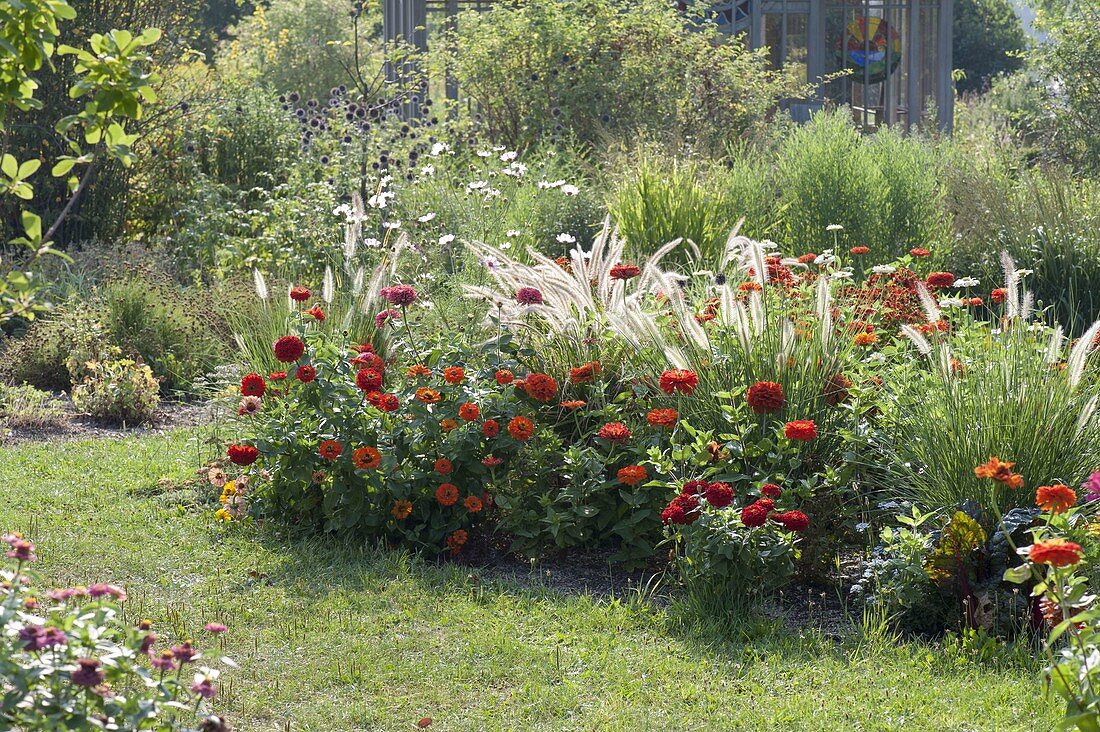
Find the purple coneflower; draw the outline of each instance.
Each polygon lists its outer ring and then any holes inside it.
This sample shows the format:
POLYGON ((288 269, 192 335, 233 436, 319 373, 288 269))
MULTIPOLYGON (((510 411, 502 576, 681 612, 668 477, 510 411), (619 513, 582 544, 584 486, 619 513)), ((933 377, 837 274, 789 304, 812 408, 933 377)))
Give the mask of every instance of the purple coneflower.
POLYGON ((96 659, 90 658, 82 658, 78 660, 78 668, 71 673, 71 679, 74 684, 85 687, 93 687, 101 684, 104 680, 104 672, 99 669, 100 662, 96 659))

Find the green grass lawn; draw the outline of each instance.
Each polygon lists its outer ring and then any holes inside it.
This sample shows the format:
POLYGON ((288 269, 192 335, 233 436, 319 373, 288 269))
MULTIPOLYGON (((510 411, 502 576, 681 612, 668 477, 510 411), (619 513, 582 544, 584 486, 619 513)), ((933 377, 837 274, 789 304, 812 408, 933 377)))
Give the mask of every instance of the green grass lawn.
POLYGON ((203 623, 216 619, 230 626, 222 649, 242 665, 225 679, 217 704, 239 730, 410 730, 421 717, 433 717, 430 730, 1038 730, 1051 729, 1060 710, 1040 697, 1037 667, 975 662, 938 644, 827 640, 812 631, 796 634, 759 621, 730 632, 704 628, 642 602, 557 594, 542 587, 478 581, 468 568, 426 566, 399 554, 366 550, 331 541, 280 542, 267 532, 215 525, 205 512, 178 507, 176 495, 153 491, 159 478, 192 476, 198 450, 194 433, 177 433, 173 437, 28 445, 0 450, 0 529, 22 530, 39 545, 40 570, 55 583, 119 582, 127 586, 127 615, 152 618, 161 634, 198 636, 203 623))

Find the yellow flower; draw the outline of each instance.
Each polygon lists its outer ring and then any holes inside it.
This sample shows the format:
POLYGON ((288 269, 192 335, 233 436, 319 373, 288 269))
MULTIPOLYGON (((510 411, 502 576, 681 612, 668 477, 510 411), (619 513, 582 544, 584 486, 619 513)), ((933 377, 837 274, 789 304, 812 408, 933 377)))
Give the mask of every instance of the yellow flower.
POLYGON ((224 508, 219 508, 215 513, 215 518, 220 521, 226 522, 230 522, 232 518, 229 512, 224 508))

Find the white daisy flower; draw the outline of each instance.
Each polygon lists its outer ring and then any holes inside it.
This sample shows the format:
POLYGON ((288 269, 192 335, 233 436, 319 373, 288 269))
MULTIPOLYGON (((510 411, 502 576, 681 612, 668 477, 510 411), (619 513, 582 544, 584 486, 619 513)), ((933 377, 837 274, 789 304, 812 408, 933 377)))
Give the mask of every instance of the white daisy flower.
POLYGON ((964 277, 957 279, 954 283, 954 287, 958 288, 969 287, 973 287, 979 285, 979 279, 972 277, 964 277))
POLYGON ((556 240, 560 243, 567 244, 576 242, 576 237, 564 232, 557 235, 556 240))
POLYGON ((445 234, 440 236, 438 242, 438 246, 444 246, 454 241, 456 237, 452 234, 445 234))
POLYGON ((562 193, 568 196, 575 196, 579 194, 580 190, 577 186, 571 184, 567 184, 560 187, 562 193))
POLYGON ((876 274, 890 274, 897 270, 893 265, 877 265, 872 267, 872 271, 876 274))
POLYGON ((433 220, 436 216, 435 212, 430 212, 420 217, 416 220, 421 223, 427 223, 433 220))

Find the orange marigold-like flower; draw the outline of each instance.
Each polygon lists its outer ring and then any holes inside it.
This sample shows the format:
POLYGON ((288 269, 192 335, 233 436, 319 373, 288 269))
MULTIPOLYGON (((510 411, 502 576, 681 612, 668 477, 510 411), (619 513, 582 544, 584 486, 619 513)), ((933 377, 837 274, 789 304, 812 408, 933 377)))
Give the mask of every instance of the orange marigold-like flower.
POLYGON ((650 411, 647 415, 647 421, 651 426, 667 428, 674 428, 678 421, 678 414, 677 410, 669 408, 658 408, 650 411))
POLYGON ((446 508, 452 506, 458 501, 459 495, 458 487, 448 481, 440 485, 435 492, 435 497, 438 503, 446 508))
POLYGON ((558 382, 552 376, 542 373, 534 373, 527 376, 524 382, 524 389, 531 398, 541 402, 548 402, 554 399, 557 393, 558 387, 558 382))
POLYGON ((446 539, 446 543, 452 554, 457 554, 468 541, 468 534, 465 530, 459 529, 450 534, 446 539))
POLYGON ((440 421, 440 426, 443 432, 450 432, 458 427, 458 422, 455 420, 450 418, 446 418, 440 421))
POLYGON ((755 292, 762 291, 762 287, 757 281, 747 281, 740 284, 739 283, 738 290, 742 292, 755 292))
POLYGON ((670 395, 677 392, 690 396, 698 385, 698 377, 695 371, 683 369, 674 369, 664 371, 661 375, 659 381, 659 386, 665 393, 670 395))
POLYGON ((644 466, 634 465, 621 468, 617 471, 617 478, 619 482, 630 486, 634 486, 645 480, 648 476, 647 470, 644 466))
POLYGON ((336 460, 342 454, 343 448, 342 444, 336 440, 326 439, 320 443, 318 451, 320 456, 327 460, 336 460))
POLYGON ((516 416, 509 421, 507 428, 510 435, 515 439, 522 442, 529 440, 533 434, 534 430, 534 425, 528 417, 520 416, 516 416))
POLYGON ((859 346, 869 346, 875 344, 878 340, 878 336, 872 332, 860 332, 853 337, 853 344, 859 346))
POLYGON ((815 439, 818 435, 815 422, 812 420, 795 420, 786 423, 784 433, 787 439, 798 441, 809 441, 815 439))
POLYGON ((1065 567, 1074 565, 1080 562, 1083 557, 1082 546, 1062 538, 1053 538, 1039 541, 1032 545, 1029 551, 1029 559, 1038 564, 1045 564, 1056 567, 1065 567))
POLYGON ((511 384, 514 380, 514 375, 509 369, 500 369, 495 372, 494 378, 499 385, 503 386, 511 384))
POLYGON ((785 404, 785 395, 781 384, 770 381, 758 381, 749 387, 746 393, 746 400, 751 410, 756 414, 764 414, 773 413, 782 409, 785 404))
POLYGON ((432 374, 431 369, 423 364, 415 364, 407 368, 406 375, 411 378, 429 378, 432 374))
POLYGON ((1039 486, 1036 490, 1035 504, 1044 511, 1057 514, 1066 512, 1076 504, 1077 500, 1076 492, 1071 488, 1063 484, 1057 484, 1046 486, 1039 486))
POLYGON ((471 495, 464 499, 463 504, 467 511, 471 513, 476 513, 481 511, 483 507, 483 503, 479 497, 471 495))
POLYGON ((480 415, 480 408, 477 404, 470 402, 460 405, 458 412, 460 418, 466 421, 474 421, 478 419, 480 415))
POLYGON ((458 366, 452 366, 444 369, 443 374, 443 379, 454 386, 463 382, 465 378, 465 373, 463 368, 458 366))
POLYGON ((353 464, 357 469, 366 470, 372 470, 378 468, 381 462, 381 453, 374 447, 367 446, 356 449, 353 453, 353 464))
POLYGON ((445 457, 441 457, 436 460, 434 464, 434 471, 440 474, 445 475, 450 474, 453 469, 453 465, 451 461, 445 457))
POLYGON ((413 506, 411 502, 407 500, 396 500, 391 509, 391 514, 398 520, 403 520, 407 518, 411 515, 413 506))
POLYGON ((606 424, 601 427, 597 434, 598 437, 606 440, 615 444, 621 444, 631 437, 631 432, 623 423, 617 422, 612 422, 606 424))
POLYGON ((592 382, 597 374, 602 373, 602 364, 598 361, 591 361, 577 367, 571 368, 570 373, 570 383, 574 384, 587 383, 592 382))
POLYGON ((426 404, 435 404, 441 401, 441 395, 437 390, 426 387, 420 387, 416 389, 415 396, 416 400, 426 404))
POLYGON ((560 403, 560 407, 567 409, 574 410, 585 406, 588 403, 584 400, 568 400, 560 403))
POLYGON ((981 479, 990 479, 995 480, 1015 489, 1023 486, 1023 475, 1010 471, 1016 463, 1003 461, 996 457, 991 456, 987 462, 974 468, 974 475, 981 479))

